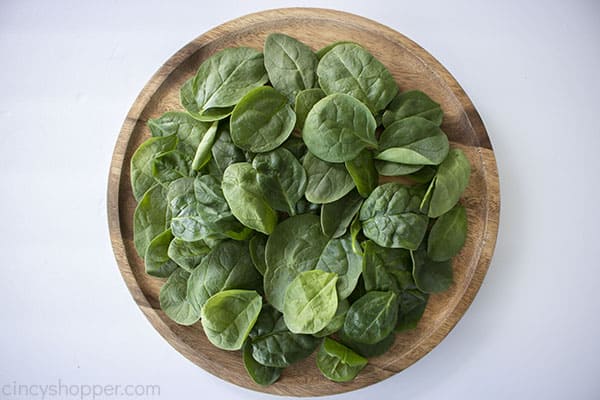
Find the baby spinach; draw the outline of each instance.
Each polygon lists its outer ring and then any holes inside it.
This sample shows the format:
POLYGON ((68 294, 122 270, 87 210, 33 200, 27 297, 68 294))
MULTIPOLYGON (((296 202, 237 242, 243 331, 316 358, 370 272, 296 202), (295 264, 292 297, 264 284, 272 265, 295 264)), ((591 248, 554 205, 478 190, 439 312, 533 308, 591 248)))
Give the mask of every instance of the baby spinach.
POLYGON ((397 295, 392 291, 370 291, 353 303, 347 313, 343 328, 345 334, 352 340, 359 343, 370 344, 374 344, 381 341, 393 331, 397 321, 398 307, 397 295))
POLYGON ((376 343, 372 344, 366 344, 357 342, 350 339, 345 333, 343 329, 337 333, 342 343, 350 348, 360 355, 367 358, 376 357, 381 355, 385 353, 390 350, 394 343, 396 336, 394 332, 391 333, 382 340, 376 343))
POLYGON ((359 44, 349 41, 337 41, 323 47, 316 52, 317 57, 320 59, 328 52, 336 46, 342 44, 355 44, 359 46, 361 46, 359 44))
POLYGON ((311 355, 322 340, 311 335, 295 334, 287 330, 279 330, 271 333, 254 338, 251 343, 253 358, 262 365, 271 367, 284 368, 311 355))
POLYGON ((447 290, 453 284, 453 276, 452 263, 450 260, 439 262, 431 260, 427 255, 425 248, 422 246, 417 250, 411 252, 413 263, 413 277, 416 284, 417 288, 426 293, 435 293, 447 290))
POLYGON ((335 93, 323 98, 314 105, 307 115, 302 132, 303 138, 309 151, 320 159, 329 162, 343 162, 355 159, 365 147, 377 147, 377 141, 375 137, 376 122, 368 108, 358 100, 351 96, 339 93, 335 93), (344 118, 345 115, 351 115, 353 118, 344 118))
POLYGON ((252 355, 252 348, 250 343, 248 341, 244 343, 242 351, 244 366, 248 374, 254 382, 262 386, 267 386, 272 384, 278 380, 283 370, 282 368, 270 367, 263 365, 256 361, 252 355))
POLYGON ((318 62, 318 58, 308 46, 301 42, 289 36, 279 33, 274 33, 269 35, 265 41, 264 50, 264 63, 268 74, 269 80, 275 89, 287 96, 292 105, 298 92, 315 87, 317 83, 316 69, 318 62))
POLYGON ((429 120, 438 126, 442 124, 443 112, 439 104, 435 102, 423 92, 418 90, 414 90, 398 94, 389 105, 383 115, 382 123, 386 128, 395 122, 413 116, 421 117, 429 120))
POLYGON ((300 131, 303 129, 306 118, 308 114, 317 102, 326 96, 322 90, 318 88, 313 88, 311 89, 306 89, 301 91, 296 95, 295 102, 294 110, 296 114, 296 122, 295 129, 300 131))
POLYGON ((170 230, 167 230, 155 237, 150 243, 146 251, 144 260, 146 269, 145 268, 146 273, 152 276, 160 277, 164 278, 170 276, 172 272, 176 270, 178 266, 174 261, 170 259, 167 252, 171 241, 173 238, 172 234, 170 230))
POLYGON ((130 167, 132 191, 135 198, 139 202, 144 195, 156 182, 152 172, 153 162, 157 155, 169 151, 174 150, 177 144, 177 136, 171 135, 164 137, 154 137, 149 139, 142 143, 134 153, 131 159, 130 167))
POLYGON ((359 193, 366 198, 377 186, 379 177, 375 165, 372 152, 366 149, 363 149, 356 158, 345 162, 346 168, 353 179, 359 193))
POLYGON ((208 299, 215 294, 224 290, 233 289, 255 289, 259 287, 261 282, 261 277, 252 264, 246 243, 230 240, 221 242, 206 255, 199 266, 192 271, 188 281, 188 299, 193 306, 200 310, 208 299))
POLYGON ((325 235, 333 238, 337 238, 344 235, 354 216, 358 213, 363 201, 362 197, 357 192, 353 191, 340 199, 330 203, 324 204, 321 207, 321 213, 320 217, 322 230, 325 235))
POLYGON ((317 355, 317 366, 326 378, 335 382, 347 382, 355 378, 358 373, 367 365, 368 361, 367 359, 357 354, 353 351, 345 346, 329 338, 325 338, 317 355))
POLYGON ((458 253, 465 243, 467 231, 467 218, 465 208, 458 203, 448 212, 439 217, 434 224, 429 234, 427 244, 427 253, 430 259, 437 261, 443 261, 451 259, 458 253))
POLYGON ((268 236, 258 233, 250 237, 249 244, 249 251, 250 257, 254 266, 259 273, 264 276, 267 267, 265 257, 265 249, 268 236))
POLYGON ((284 326, 280 330, 278 326, 279 321, 283 319, 283 314, 278 311, 273 307, 269 303, 265 303, 252 329, 249 334, 249 338, 253 339, 258 337, 263 336, 276 331, 285 331, 289 330, 284 326))
POLYGON ((164 185, 167 185, 171 182, 182 177, 191 176, 191 164, 190 159, 181 152, 177 150, 171 150, 157 155, 152 162, 152 175, 156 181, 164 185))
POLYGON ((212 156, 209 162, 208 167, 209 173, 220 181, 225 170, 228 166, 234 163, 246 161, 243 151, 233 144, 229 131, 229 123, 221 123, 219 127, 216 138, 212 146, 211 151, 212 156))
POLYGON ((342 164, 332 164, 321 160, 310 153, 307 153, 304 159, 303 164, 307 174, 307 185, 305 195, 308 201, 318 204, 330 203, 340 199, 352 190, 355 186, 352 178, 342 164))
POLYGON ((162 287, 159 294, 159 300, 161 308, 169 318, 181 325, 192 325, 200 319, 200 311, 191 305, 187 297, 187 284, 189 276, 188 272, 182 269, 176 269, 170 276, 167 281, 162 287))
POLYGON ((329 240, 322 252, 316 265, 316 269, 334 273, 338 276, 337 285, 338 295, 339 299, 345 299, 351 294, 356 285, 362 269, 362 261, 361 257, 352 251, 352 243, 350 235, 348 234, 339 238, 329 240))
POLYGON ((172 216, 171 223, 171 228, 174 236, 187 241, 195 241, 217 236, 223 237, 228 236, 233 238, 242 239, 248 235, 243 226, 235 220, 222 192, 219 182, 212 175, 205 175, 194 178, 180 178, 170 184, 167 198, 172 216))
POLYGON ((176 136, 178 140, 177 149, 187 157, 192 157, 196 150, 202 138, 211 125, 207 123, 199 121, 185 112, 167 112, 158 118, 148 120, 147 124, 153 137, 164 137, 172 135, 176 136))
POLYGON ((363 255, 363 250, 361 244, 359 240, 359 236, 362 231, 362 225, 359 218, 358 213, 354 218, 352 222, 350 227, 350 231, 352 243, 352 248, 354 253, 361 256, 363 255))
POLYGON ((338 304, 338 300, 336 288, 337 275, 319 270, 301 272, 288 286, 285 293, 284 302, 284 320, 289 330, 294 333, 301 334, 314 334, 325 328, 333 318, 337 309, 338 304))
POLYGON ((223 176, 222 185, 223 193, 234 216, 246 226, 250 228, 266 234, 270 234, 277 223, 277 214, 268 203, 259 186, 257 181, 256 172, 249 163, 237 163, 229 166, 225 171, 223 176))
POLYGON ((362 275, 366 291, 392 291, 399 292, 407 280, 412 282, 412 259, 408 250, 400 249, 392 249, 381 247, 371 241, 366 241, 364 248, 364 254, 362 266, 362 275))
POLYGON ((306 151, 306 147, 303 140, 300 137, 292 135, 282 144, 282 147, 292 153, 296 159, 300 161, 303 156, 305 155, 306 151))
POLYGON ((380 246, 396 248, 416 249, 422 241, 426 231, 428 222, 427 216, 420 213, 419 210, 422 194, 420 190, 397 183, 390 182, 377 187, 365 201, 362 206, 359 214, 364 234, 380 246))
POLYGON ((202 308, 201 317, 201 323, 208 339, 212 344, 221 349, 226 350, 239 350, 242 346, 257 319, 262 307, 262 298, 256 291, 248 290, 227 290, 217 293, 208 299, 202 308))
POLYGON ((191 115, 201 120, 212 121, 224 118, 228 114, 226 110, 237 104, 249 91, 266 83, 268 79, 264 65, 263 55, 258 51, 245 47, 225 49, 213 55, 203 62, 193 80, 182 88, 181 95, 182 104, 191 115))
POLYGON ((156 184, 146 192, 138 204, 134 212, 133 234, 134 244, 139 256, 144 257, 147 249, 151 241, 157 236, 169 228, 170 220, 170 214, 167 205, 167 189, 160 185, 156 184))
POLYGON ((430 121, 420 117, 409 117, 393 123, 384 130, 379 140, 379 148, 380 152, 376 155, 376 159, 404 164, 415 165, 438 165, 448 156, 449 146, 448 139, 442 130, 435 124, 430 121))
POLYGON ((253 160, 252 165, 256 172, 256 176, 258 184, 268 203, 276 210, 285 212, 294 216, 296 203, 302 198, 305 192, 307 183, 306 171, 295 157, 287 150, 283 148, 279 148, 270 152, 258 154, 253 160))
POLYGON ((173 238, 168 247, 167 255, 172 260, 183 269, 190 272, 200 264, 202 260, 210 251, 210 247, 202 240, 189 242, 190 241, 185 241, 179 238, 173 238))
POLYGON ((294 128, 296 117, 285 96, 281 94, 271 87, 266 86, 257 88, 248 93, 234 108, 231 118, 231 137, 236 146, 255 153, 273 150, 282 144, 288 137, 294 128))
POLYGON ((327 94, 336 93, 344 93, 352 96, 366 104, 373 113, 384 110, 398 92, 398 87, 393 77, 381 62, 360 46, 352 43, 337 44, 322 56, 317 68, 317 73, 320 86, 327 94))
POLYGON ((267 268, 264 275, 264 286, 266 297, 270 303, 279 311, 283 311, 286 290, 289 284, 302 272, 315 269, 321 255, 328 241, 326 236, 322 234, 318 217, 310 213, 291 217, 278 224, 267 241, 265 252, 267 268))
POLYGON ((211 150, 216 137, 218 125, 218 121, 215 121, 203 136, 196 150, 192 163, 192 169, 197 171, 201 169, 209 162, 211 155, 211 150))
POLYGON ((428 215, 432 218, 436 218, 452 209, 459 199, 462 193, 468 185, 471 169, 469 161, 460 149, 452 149, 444 161, 439 166, 437 172, 430 185, 431 196, 428 208, 428 215))

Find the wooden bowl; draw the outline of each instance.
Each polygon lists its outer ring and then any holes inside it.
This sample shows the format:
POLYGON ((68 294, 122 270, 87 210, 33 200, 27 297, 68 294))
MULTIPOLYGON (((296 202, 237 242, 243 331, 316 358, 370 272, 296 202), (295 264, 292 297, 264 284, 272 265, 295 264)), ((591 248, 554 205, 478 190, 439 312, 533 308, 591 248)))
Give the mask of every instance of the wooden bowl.
POLYGON ((359 16, 332 10, 295 8, 265 11, 245 16, 218 26, 189 43, 166 62, 146 85, 131 108, 123 125, 114 150, 108 185, 108 215, 111 239, 119 269, 134 299, 151 323, 168 342, 186 357, 207 371, 229 382, 254 390, 283 395, 302 396, 328 395, 357 389, 380 381, 408 367, 426 354, 446 336, 470 305, 484 278, 495 246, 499 214, 499 189, 495 157, 485 128, 472 103, 456 81, 438 61, 411 40, 387 27, 359 16), (158 296, 163 281, 145 274, 143 261, 136 253, 133 242, 133 215, 136 204, 130 185, 130 159, 136 148, 150 136, 145 122, 169 110, 180 110, 179 89, 186 79, 194 75, 201 62, 217 51, 231 46, 247 46, 262 49, 266 36, 273 32, 281 32, 292 36, 317 49, 332 42, 345 40, 358 42, 388 67, 402 90, 421 89, 441 105, 445 113, 443 129, 448 135, 452 146, 461 147, 473 165, 470 183, 461 201, 467 208, 469 226, 467 242, 461 252, 454 260, 455 283, 448 291, 432 296, 422 319, 415 330, 397 335, 394 347, 384 355, 370 360, 368 366, 351 382, 342 384, 329 381, 316 368, 314 356, 286 369, 277 383, 266 388, 253 383, 244 369, 240 353, 219 350, 208 342, 199 323, 190 327, 178 326, 160 310, 158 296))

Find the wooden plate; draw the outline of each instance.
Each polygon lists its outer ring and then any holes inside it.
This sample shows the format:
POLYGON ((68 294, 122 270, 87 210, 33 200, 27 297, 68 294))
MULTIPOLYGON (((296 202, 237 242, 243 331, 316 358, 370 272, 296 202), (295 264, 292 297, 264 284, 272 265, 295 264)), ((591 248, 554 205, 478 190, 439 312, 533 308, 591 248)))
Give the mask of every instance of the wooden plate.
POLYGON ((408 367, 426 354, 446 336, 470 305, 484 278, 495 246, 499 214, 499 191, 496 163, 488 135, 472 103, 457 82, 438 61, 411 40, 389 28, 362 17, 337 11, 320 9, 280 9, 251 14, 218 26, 189 43, 166 62, 146 85, 133 105, 123 125, 114 150, 108 185, 108 215, 111 239, 117 262, 124 279, 136 302, 153 325, 168 342, 185 356, 204 369, 225 380, 250 389, 283 395, 304 396, 326 395, 349 391, 378 382, 408 367), (454 260, 455 283, 447 292, 432 296, 418 328, 398 335, 393 349, 385 355, 373 359, 354 381, 343 384, 330 382, 322 376, 316 367, 314 357, 287 368, 278 382, 270 387, 261 387, 253 383, 245 372, 239 352, 228 352, 217 349, 208 342, 199 323, 191 327, 180 326, 173 322, 160 310, 158 296, 163 281, 146 275, 142 259, 138 257, 133 244, 133 213, 136 205, 130 186, 130 159, 135 149, 150 136, 145 121, 160 116, 164 111, 181 109, 178 96, 181 85, 194 74, 203 60, 223 48, 242 45, 261 49, 267 34, 281 32, 295 37, 316 49, 333 42, 342 40, 358 42, 386 65, 397 81, 402 90, 421 89, 442 105, 445 115, 442 127, 449 137, 452 145, 463 149, 469 158, 473 169, 469 185, 462 200, 467 208, 469 227, 467 242, 462 251, 454 260))

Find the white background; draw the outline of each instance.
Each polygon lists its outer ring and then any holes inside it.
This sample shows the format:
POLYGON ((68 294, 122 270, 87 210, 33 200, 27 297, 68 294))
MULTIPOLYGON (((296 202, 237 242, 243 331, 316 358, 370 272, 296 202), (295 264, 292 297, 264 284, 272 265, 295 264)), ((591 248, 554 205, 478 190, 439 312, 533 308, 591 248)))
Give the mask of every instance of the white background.
POLYGON ((496 251, 487 277, 471 308, 445 340, 426 357, 407 370, 379 384, 335 398, 472 399, 600 399, 600 262, 598 195, 600 130, 600 1, 477 2, 449 1, 236 1, 16 1, 2 0, 0 4, 0 266, 0 384, 54 384, 59 379, 68 384, 160 384, 162 398, 258 399, 266 397, 216 379, 184 358, 159 336, 134 303, 118 271, 109 242, 105 199, 109 163, 120 126, 135 97, 158 67, 184 44, 212 27, 247 13, 282 6, 320 6, 353 12, 386 24, 416 41, 445 65, 469 94, 485 122, 496 153, 501 181, 501 222, 496 251))

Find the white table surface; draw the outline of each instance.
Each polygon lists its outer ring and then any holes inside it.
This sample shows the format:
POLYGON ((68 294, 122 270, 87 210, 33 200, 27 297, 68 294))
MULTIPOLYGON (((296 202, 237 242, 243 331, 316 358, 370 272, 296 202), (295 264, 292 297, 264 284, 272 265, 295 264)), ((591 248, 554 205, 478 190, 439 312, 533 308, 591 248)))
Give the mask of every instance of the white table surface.
MULTIPOLYGON (((109 163, 120 126, 135 97, 158 67, 184 44, 212 27, 246 13, 283 6, 319 6, 354 12, 387 25, 415 40, 445 65, 468 93, 483 118, 495 149, 500 174, 502 207, 500 229, 494 258, 481 290, 467 313, 443 342, 409 369, 379 384, 335 398, 470 399, 598 399, 600 395, 600 260, 598 196, 600 131, 600 1, 475 2, 465 1, 239 1, 15 1, 0 1, 0 175, 2 186, 0 201, 0 242, 2 274, 0 281, 0 398, 17 398, 17 385, 97 385, 158 384, 163 399, 189 398, 258 399, 266 396, 228 384, 203 371, 174 350, 152 327, 134 303, 118 271, 109 241, 105 200, 109 163)), ((126 398, 106 392, 95 398, 126 398)), ((61 398, 73 398, 62 390, 61 398)), ((31 398, 43 398, 37 390, 31 398)))

